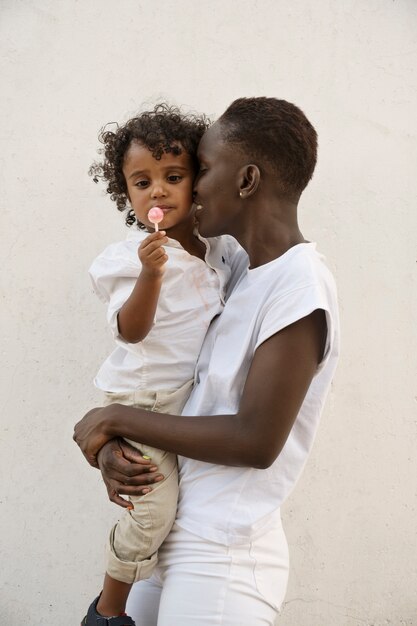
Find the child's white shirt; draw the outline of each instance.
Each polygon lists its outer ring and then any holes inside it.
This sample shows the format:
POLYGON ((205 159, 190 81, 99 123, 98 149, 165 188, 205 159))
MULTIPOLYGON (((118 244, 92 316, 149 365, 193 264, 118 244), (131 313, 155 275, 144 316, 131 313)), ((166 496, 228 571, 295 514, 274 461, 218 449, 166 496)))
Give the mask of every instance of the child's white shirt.
POLYGON ((100 390, 112 392, 126 392, 144 389, 175 389, 194 378, 195 365, 205 336, 212 319, 223 310, 225 293, 235 255, 241 248, 232 237, 226 236, 208 239, 200 238, 206 246, 205 261, 191 255, 174 239, 169 239, 165 246, 168 256, 153 327, 143 341, 133 344, 126 342, 119 334, 117 317, 119 311, 130 295, 141 270, 141 263, 138 257, 138 249, 142 241, 150 234, 146 231, 137 230, 128 234, 126 240, 109 245, 94 261, 89 270, 94 290, 100 299, 108 305, 107 318, 116 342, 116 347, 100 368, 94 382, 100 390))

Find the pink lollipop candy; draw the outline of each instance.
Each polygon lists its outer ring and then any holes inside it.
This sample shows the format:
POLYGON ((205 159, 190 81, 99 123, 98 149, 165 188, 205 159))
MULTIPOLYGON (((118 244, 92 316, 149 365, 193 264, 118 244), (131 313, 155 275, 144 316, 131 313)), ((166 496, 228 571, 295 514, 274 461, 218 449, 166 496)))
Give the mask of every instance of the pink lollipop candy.
POLYGON ((164 216, 162 209, 158 207, 153 207, 155 208, 150 209, 148 213, 148 217, 149 221, 153 223, 155 227, 155 231, 158 231, 158 224, 163 220, 164 216))

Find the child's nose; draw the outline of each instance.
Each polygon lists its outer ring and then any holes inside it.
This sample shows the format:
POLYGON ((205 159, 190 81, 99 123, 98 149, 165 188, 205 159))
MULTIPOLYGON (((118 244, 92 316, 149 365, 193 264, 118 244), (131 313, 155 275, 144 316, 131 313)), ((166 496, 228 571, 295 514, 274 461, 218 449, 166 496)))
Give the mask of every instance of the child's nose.
POLYGON ((152 198, 157 198, 164 197, 166 196, 166 192, 165 187, 162 182, 155 182, 153 186, 152 185, 151 194, 152 198))

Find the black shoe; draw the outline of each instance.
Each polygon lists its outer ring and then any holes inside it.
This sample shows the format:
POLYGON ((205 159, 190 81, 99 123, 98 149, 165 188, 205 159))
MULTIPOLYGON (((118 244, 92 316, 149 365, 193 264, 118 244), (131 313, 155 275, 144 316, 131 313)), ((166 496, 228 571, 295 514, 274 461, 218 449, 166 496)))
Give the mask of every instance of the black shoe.
POLYGON ((97 604, 100 597, 99 595, 90 606, 88 610, 87 614, 81 622, 81 626, 135 626, 135 623, 130 616, 105 617, 100 615, 97 611, 97 604))

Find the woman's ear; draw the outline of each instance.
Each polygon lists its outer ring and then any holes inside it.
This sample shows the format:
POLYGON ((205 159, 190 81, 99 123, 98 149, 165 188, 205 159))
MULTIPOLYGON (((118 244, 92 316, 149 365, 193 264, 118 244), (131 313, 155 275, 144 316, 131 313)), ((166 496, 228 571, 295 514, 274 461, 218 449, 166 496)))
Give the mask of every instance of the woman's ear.
POLYGON ((249 164, 242 167, 239 172, 239 194, 242 199, 248 198, 253 195, 256 191, 259 185, 261 176, 260 171, 257 165, 253 164, 249 164))

